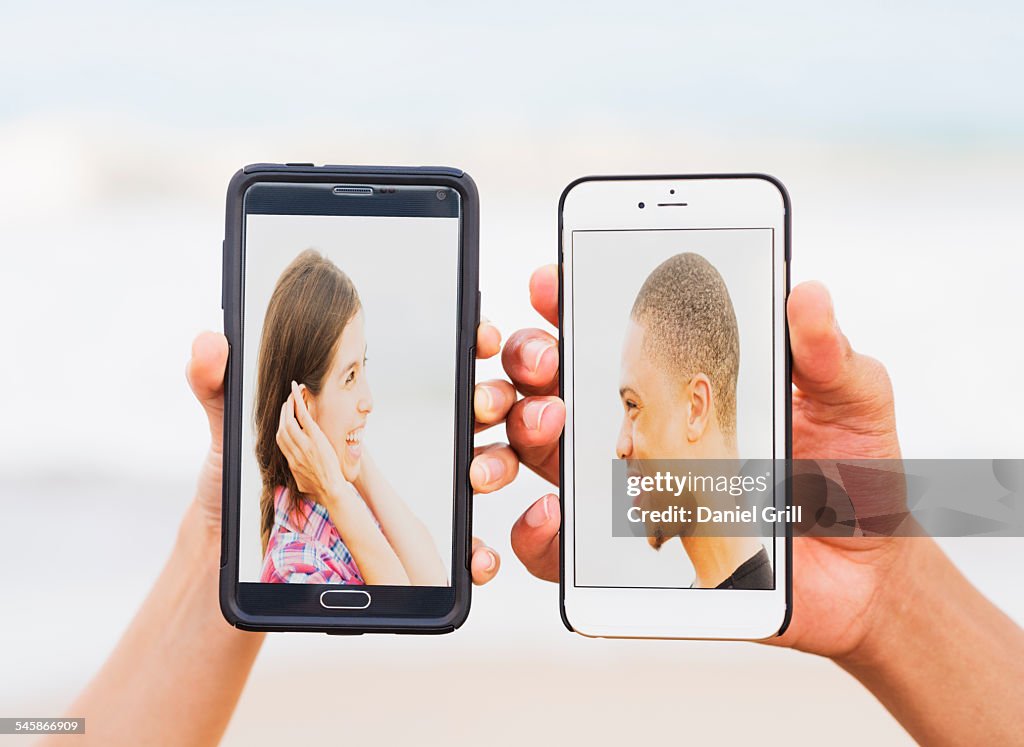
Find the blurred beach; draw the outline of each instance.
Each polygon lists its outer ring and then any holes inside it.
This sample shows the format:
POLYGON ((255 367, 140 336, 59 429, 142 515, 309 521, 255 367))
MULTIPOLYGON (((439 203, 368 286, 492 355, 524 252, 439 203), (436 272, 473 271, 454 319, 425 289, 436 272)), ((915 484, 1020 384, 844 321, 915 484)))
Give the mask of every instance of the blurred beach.
MULTIPOLYGON (((893 378, 904 457, 1020 458, 1024 441, 1022 322, 1024 103, 1014 94, 1024 59, 1020 7, 994 5, 999 21, 923 4, 834 19, 812 4, 794 5, 792 22, 751 3, 689 16, 664 3, 620 23, 601 5, 586 16, 527 4, 514 19, 466 5, 442 18, 412 5, 390 13, 325 4, 216 6, 184 2, 156 20, 126 2, 107 9, 113 21, 84 41, 76 35, 95 10, 44 4, 14 8, 0 33, 0 241, 3 247, 0 386, 7 396, 0 454, 5 555, 0 716, 50 716, 61 713, 111 650, 167 557, 208 441, 206 422, 183 377, 192 338, 200 329, 221 329, 220 284, 224 190, 233 171, 248 162, 443 164, 467 169, 480 189, 482 312, 505 332, 546 324, 529 308, 527 282, 533 268, 556 259, 556 206, 562 187, 581 174, 762 171, 783 180, 793 201, 793 282, 819 278, 834 295, 839 322, 857 349, 885 362, 893 378), (260 55, 252 41, 271 31, 307 33, 260 55)), ((637 739, 852 744, 909 742, 901 727, 852 679, 829 661, 748 643, 595 641, 568 634, 558 618, 557 588, 528 576, 510 550, 508 529, 528 504, 552 488, 524 470, 512 487, 475 500, 475 532, 503 554, 499 579, 474 592, 473 611, 464 629, 444 637, 269 635, 224 743, 245 746, 340 736, 352 744, 620 744, 637 739)), ((1024 622, 1023 539, 942 540, 966 575, 1018 622, 1024 622)), ((477 380, 501 376, 499 361, 481 362, 477 380)), ((498 429, 478 435, 478 445, 504 438, 498 429)))

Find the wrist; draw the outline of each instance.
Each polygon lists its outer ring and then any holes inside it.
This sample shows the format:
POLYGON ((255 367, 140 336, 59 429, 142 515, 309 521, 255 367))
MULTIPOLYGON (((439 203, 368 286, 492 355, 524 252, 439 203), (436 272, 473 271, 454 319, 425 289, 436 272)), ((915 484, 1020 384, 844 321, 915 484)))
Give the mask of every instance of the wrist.
POLYGON ((348 483, 341 481, 326 488, 320 498, 323 505, 332 516, 336 513, 342 511, 350 500, 352 493, 352 488, 348 483))
POLYGON ((849 650, 832 658, 842 667, 861 680, 881 673, 904 660, 910 652, 908 641, 922 642, 932 633, 945 605, 944 597, 953 590, 947 587, 949 560, 931 537, 893 537, 890 541, 898 544, 889 562, 888 572, 879 580, 877 590, 864 620, 864 632, 858 643, 849 650))
POLYGON ((906 562, 899 575, 893 574, 885 588, 879 587, 879 602, 867 635, 855 651, 836 661, 868 688, 917 741, 924 744, 1009 744, 1020 731, 1015 715, 1024 696, 1024 631, 972 586, 930 537, 910 537, 893 540, 907 544, 900 562, 906 562))
POLYGON ((175 547, 176 551, 182 553, 183 557, 196 564, 197 569, 209 569, 213 572, 219 572, 221 543, 220 523, 213 520, 198 502, 192 500, 179 526, 175 547))

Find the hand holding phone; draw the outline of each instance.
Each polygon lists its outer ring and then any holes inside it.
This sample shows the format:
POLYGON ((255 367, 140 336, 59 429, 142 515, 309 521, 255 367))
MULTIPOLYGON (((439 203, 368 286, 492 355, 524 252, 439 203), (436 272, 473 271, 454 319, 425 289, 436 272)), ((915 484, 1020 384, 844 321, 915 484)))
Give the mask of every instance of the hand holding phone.
MULTIPOLYGON (((896 433, 892 388, 883 364, 856 351, 840 330, 828 290, 818 282, 804 282, 791 290, 787 314, 793 359, 794 411, 793 451, 795 458, 863 459, 867 454, 880 459, 900 459, 900 449, 896 433)), ((854 653, 865 633, 877 618, 871 600, 901 586, 897 577, 909 567, 905 552, 914 540, 895 542, 881 538, 796 538, 793 542, 793 586, 799 609, 784 634, 768 641, 833 658, 854 653), (846 579, 836 586, 834 578, 846 579)), ((561 517, 557 495, 547 494, 534 501, 513 525, 511 533, 512 549, 531 574, 544 580, 558 582, 561 517)), ((517 406, 522 409, 534 399, 528 392, 547 391, 560 374, 557 367, 533 373, 521 353, 523 343, 549 335, 541 329, 523 329, 510 334, 502 362, 512 384, 526 395, 517 406)), ((557 483, 558 443, 561 430, 557 409, 549 408, 542 432, 532 435, 524 455, 524 464, 539 472, 557 468, 552 482, 557 483)), ((537 269, 530 278, 530 301, 540 318, 557 325, 559 267, 550 265, 537 269)), ((517 435, 528 431, 516 428, 517 435)))

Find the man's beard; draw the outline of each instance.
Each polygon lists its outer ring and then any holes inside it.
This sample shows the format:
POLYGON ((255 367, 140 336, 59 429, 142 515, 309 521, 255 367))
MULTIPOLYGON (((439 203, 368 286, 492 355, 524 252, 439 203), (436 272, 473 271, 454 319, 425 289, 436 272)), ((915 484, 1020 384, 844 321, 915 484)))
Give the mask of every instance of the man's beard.
POLYGON ((660 526, 656 526, 651 536, 653 540, 652 547, 657 551, 668 541, 669 537, 667 537, 663 528, 660 526))
POLYGON ((665 533, 665 528, 661 525, 654 526, 654 530, 650 535, 651 539, 655 541, 650 545, 656 550, 662 549, 662 545, 669 541, 672 537, 665 533))

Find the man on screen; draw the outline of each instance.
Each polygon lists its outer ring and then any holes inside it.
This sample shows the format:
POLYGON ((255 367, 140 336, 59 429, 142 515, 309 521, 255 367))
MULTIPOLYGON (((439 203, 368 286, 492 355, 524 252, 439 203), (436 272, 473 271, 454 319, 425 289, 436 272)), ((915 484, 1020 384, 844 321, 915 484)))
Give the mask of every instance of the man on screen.
MULTIPOLYGON (((682 459, 695 460, 737 459, 737 384, 740 351, 737 321, 728 290, 720 274, 705 258, 693 253, 680 253, 664 261, 648 275, 634 302, 622 350, 620 392, 624 415, 616 447, 617 458, 628 460, 682 459)), ((694 588, 768 589, 773 587, 773 572, 767 552, 757 537, 686 536, 678 523, 648 526, 648 542, 656 549, 678 536, 695 570, 694 588)))

